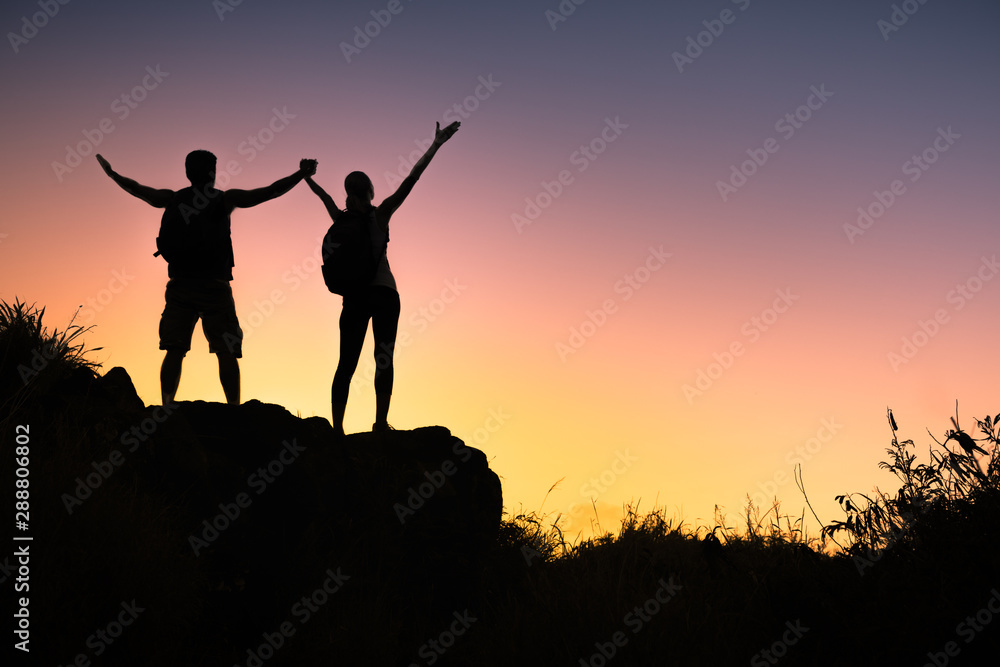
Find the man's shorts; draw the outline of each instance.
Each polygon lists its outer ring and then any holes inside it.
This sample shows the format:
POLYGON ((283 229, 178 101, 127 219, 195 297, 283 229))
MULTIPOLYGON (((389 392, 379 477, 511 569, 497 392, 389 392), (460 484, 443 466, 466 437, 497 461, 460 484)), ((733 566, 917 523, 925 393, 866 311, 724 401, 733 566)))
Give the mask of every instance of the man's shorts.
POLYGON ((232 291, 229 281, 216 279, 174 278, 167 283, 165 297, 166 304, 159 324, 160 350, 189 352, 195 324, 201 318, 202 327, 212 353, 229 353, 239 359, 242 355, 243 334, 237 319, 232 291))

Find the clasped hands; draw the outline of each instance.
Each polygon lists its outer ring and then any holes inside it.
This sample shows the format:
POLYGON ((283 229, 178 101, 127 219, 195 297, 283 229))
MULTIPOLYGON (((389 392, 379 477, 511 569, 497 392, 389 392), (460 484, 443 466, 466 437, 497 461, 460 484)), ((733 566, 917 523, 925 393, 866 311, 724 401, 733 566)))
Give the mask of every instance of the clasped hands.
POLYGON ((301 159, 299 169, 303 172, 305 177, 312 177, 317 172, 318 161, 315 159, 301 159))

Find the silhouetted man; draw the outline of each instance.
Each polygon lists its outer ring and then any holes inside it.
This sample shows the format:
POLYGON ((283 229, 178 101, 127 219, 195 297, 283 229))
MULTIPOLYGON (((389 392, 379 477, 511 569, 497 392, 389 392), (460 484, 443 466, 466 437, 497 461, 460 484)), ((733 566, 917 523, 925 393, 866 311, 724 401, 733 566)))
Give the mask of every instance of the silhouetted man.
POLYGON ((166 287, 165 306, 159 323, 160 349, 166 351, 160 374, 162 401, 164 405, 172 403, 179 384, 183 359, 190 347, 194 327, 200 317, 210 351, 218 356, 220 379, 228 404, 240 404, 240 375, 238 359, 242 356, 242 332, 237 317, 230 283, 234 261, 229 214, 236 208, 248 208, 277 197, 287 192, 302 179, 316 172, 316 160, 301 160, 299 171, 268 186, 252 190, 231 189, 224 191, 215 189, 216 156, 206 150, 197 150, 187 154, 184 170, 192 186, 176 191, 149 187, 116 173, 99 153, 96 157, 106 173, 125 191, 155 207, 165 209, 157 242, 158 252, 167 260, 169 280, 166 287))

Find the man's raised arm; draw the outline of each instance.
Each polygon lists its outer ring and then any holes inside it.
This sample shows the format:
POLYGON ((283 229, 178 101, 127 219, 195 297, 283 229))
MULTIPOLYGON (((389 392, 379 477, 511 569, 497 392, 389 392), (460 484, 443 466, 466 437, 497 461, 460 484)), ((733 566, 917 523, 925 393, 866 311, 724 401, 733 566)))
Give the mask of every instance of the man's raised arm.
POLYGON ((124 190, 134 196, 157 208, 165 208, 174 194, 173 190, 165 189, 157 189, 143 185, 132 179, 123 176, 114 171, 108 161, 101 155, 97 153, 96 158, 107 175, 124 190))
POLYGON ((244 208, 252 207, 280 196, 286 193, 305 177, 315 174, 318 161, 303 159, 300 163, 300 169, 292 175, 282 178, 267 186, 250 190, 233 189, 226 191, 225 198, 232 207, 244 208))

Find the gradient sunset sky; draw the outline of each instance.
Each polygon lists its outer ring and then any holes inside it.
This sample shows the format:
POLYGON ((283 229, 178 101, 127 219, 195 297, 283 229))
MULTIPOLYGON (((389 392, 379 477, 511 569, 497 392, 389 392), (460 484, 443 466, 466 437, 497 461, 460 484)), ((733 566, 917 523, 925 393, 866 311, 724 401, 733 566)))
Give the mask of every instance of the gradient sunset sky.
MULTIPOLYGON (((993 371, 1000 284, 998 209, 1000 6, 987 0, 829 1, 538 2, 194 0, 96 3, 16 0, 4 4, 2 197, 0 201, 0 298, 44 304, 48 326, 65 327, 71 320, 94 327, 86 339, 105 369, 124 365, 146 404, 159 403, 158 325, 167 265, 153 256, 160 212, 117 188, 92 157, 100 151, 118 172, 154 187, 182 188, 184 154, 200 147, 218 155, 221 187, 257 188, 295 171, 302 156, 319 159, 318 181, 343 205, 343 177, 356 168, 372 176, 378 201, 387 196, 432 135, 435 122, 462 121, 461 131, 441 150, 392 222, 389 256, 403 301, 391 422, 398 429, 440 424, 485 452, 503 481, 506 508, 568 513, 561 526, 588 532, 595 502, 604 528, 615 528, 624 501, 660 506, 692 523, 710 520, 715 503, 736 518, 748 494, 776 493, 794 515, 804 504, 790 476, 801 461, 808 491, 824 522, 839 518, 833 495, 895 485, 877 466, 890 439, 886 407, 926 456, 927 427, 940 438, 959 401, 962 426, 1000 410, 993 371)), ((244 332, 243 396, 329 419, 329 389, 337 358, 340 298, 326 291, 315 257, 330 219, 304 183, 279 199, 233 215, 235 298, 244 332)), ((198 326, 177 395, 179 400, 224 400, 214 361, 198 326)), ((347 409, 347 432, 370 429, 374 414, 370 334, 347 409)))

